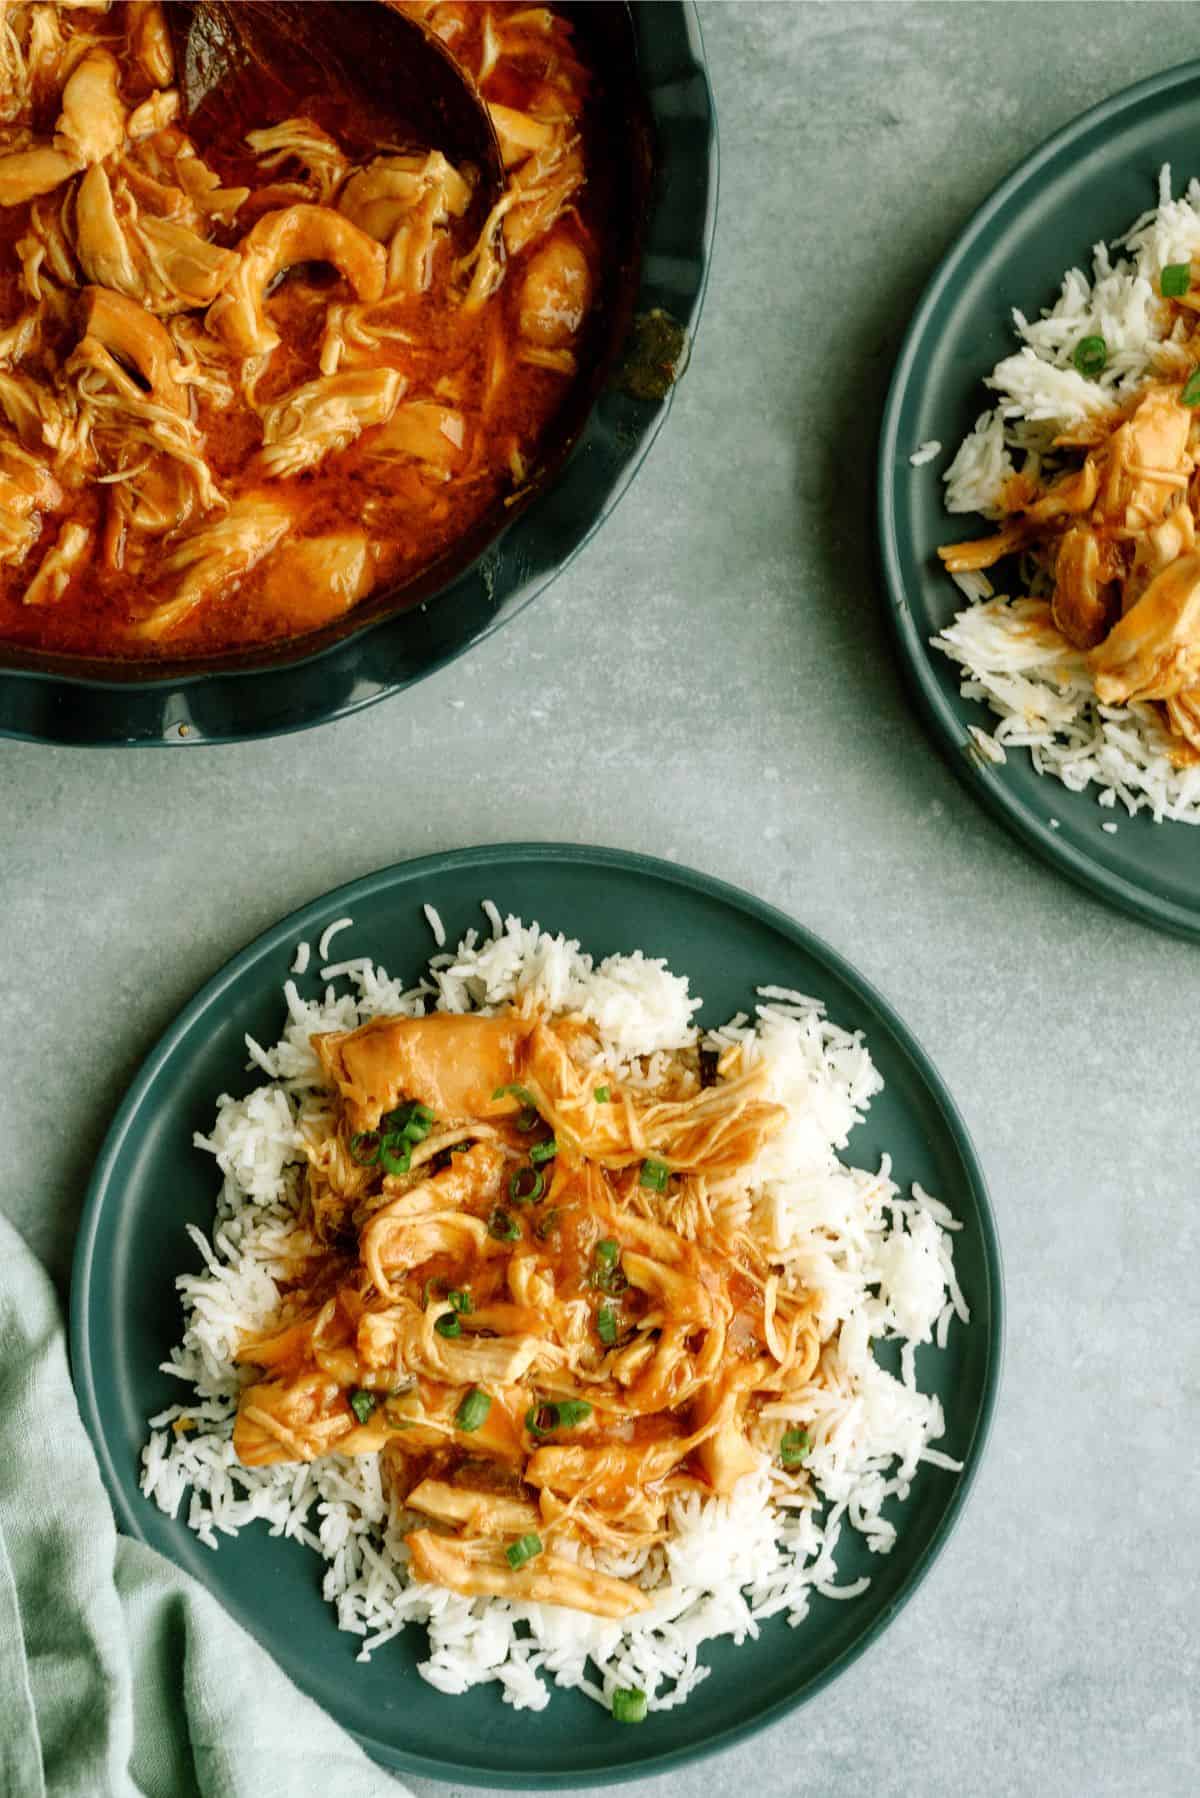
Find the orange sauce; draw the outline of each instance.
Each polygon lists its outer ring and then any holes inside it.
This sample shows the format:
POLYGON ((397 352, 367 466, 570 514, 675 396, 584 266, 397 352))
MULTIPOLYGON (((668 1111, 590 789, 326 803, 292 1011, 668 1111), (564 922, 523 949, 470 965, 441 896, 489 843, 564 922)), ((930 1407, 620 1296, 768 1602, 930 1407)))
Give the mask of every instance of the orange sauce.
MULTIPOLYGON (((539 444, 578 378, 518 359, 517 318, 525 263, 547 240, 540 236, 508 262, 503 286, 480 310, 468 314, 459 303, 468 277, 453 266, 472 249, 479 223, 476 209, 450 225, 436 251, 429 291, 385 299, 389 324, 404 333, 355 354, 353 368, 388 366, 407 378, 403 400, 438 399, 455 407, 466 419, 466 441, 448 480, 433 479, 421 462, 373 453, 371 430, 312 469, 268 485, 296 503, 291 541, 360 525, 369 536, 375 571, 373 592, 407 583, 502 504, 535 466, 539 444), (508 346, 505 377, 485 406, 484 389, 493 332, 508 346)), ((346 609, 311 591, 267 596, 271 556, 203 601, 164 637, 151 641, 137 634, 137 624, 155 604, 170 599, 175 580, 162 565, 181 539, 219 514, 194 515, 176 531, 153 537, 130 531, 123 555, 98 549, 54 604, 25 605, 22 598, 47 549, 72 518, 103 523, 114 489, 50 460, 64 489, 63 506, 42 518, 40 536, 21 563, 0 563, 0 640, 29 649, 108 658, 201 656, 302 634, 346 609)), ((335 137, 355 167, 364 165, 389 142, 386 132, 335 92, 272 90, 268 84, 257 116, 205 102, 193 121, 177 121, 224 184, 253 189, 231 226, 213 226, 210 241, 232 249, 263 209, 254 192, 296 176, 294 166, 268 172, 244 144, 245 133, 297 116, 309 117, 335 137)), ((596 153, 586 116, 587 73, 575 58, 568 22, 557 17, 552 35, 503 60, 481 91, 487 99, 521 111, 536 106, 550 59, 571 77, 588 178, 551 229, 582 250, 597 292, 604 235, 603 207, 591 185, 596 153)), ((318 355, 329 305, 353 301, 351 289, 331 267, 304 265, 288 273, 266 300, 268 317, 282 338, 254 389, 257 408, 319 375, 318 355)), ((260 417, 238 392, 236 357, 229 359, 235 402, 224 408, 190 388, 191 416, 203 439, 203 454, 225 499, 265 486, 253 465, 263 439, 260 417)), ((0 208, 0 331, 28 308, 15 245, 29 228, 30 204, 0 208)), ((485 12, 501 23, 519 5, 461 6, 461 28, 450 47, 467 70, 480 68, 485 12)), ((124 40, 123 5, 97 23, 122 67, 122 99, 131 106, 148 91, 124 40)), ((53 383, 78 339, 75 326, 48 332, 36 356, 14 370, 53 383)), ((0 437, 8 429, 0 407, 0 437)))

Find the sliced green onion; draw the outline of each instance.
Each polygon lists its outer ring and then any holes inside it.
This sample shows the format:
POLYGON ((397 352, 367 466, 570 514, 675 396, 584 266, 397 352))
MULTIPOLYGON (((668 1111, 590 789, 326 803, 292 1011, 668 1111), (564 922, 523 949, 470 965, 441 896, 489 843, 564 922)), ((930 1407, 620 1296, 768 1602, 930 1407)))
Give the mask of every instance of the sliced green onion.
POLYGON ((648 1157, 642 1164, 639 1175, 639 1186, 661 1193, 665 1192, 670 1170, 665 1162, 648 1157))
POLYGON ((592 1286, 611 1295, 623 1291, 629 1283, 619 1262, 621 1250, 620 1245, 615 1239, 605 1238, 597 1242, 594 1249, 594 1265, 590 1277, 592 1286))
POLYGON ((602 1104, 609 1103, 611 1099, 611 1088, 607 1085, 596 1086, 594 1093, 594 1097, 597 1102, 602 1104))
POLYGON ((415 1101, 399 1107, 388 1113, 381 1122, 386 1136, 398 1136, 411 1143, 415 1143, 425 1139, 429 1134, 435 1119, 433 1111, 425 1105, 415 1101))
POLYGON ((779 1457, 781 1464, 786 1468, 802 1465, 812 1446, 811 1436, 806 1428, 786 1430, 780 1442, 779 1457))
POLYGON ((432 1294, 440 1292, 443 1282, 435 1277, 425 1279, 422 1290, 422 1309, 427 1308, 432 1294))
POLYGON ((377 1401, 375 1395, 369 1391, 360 1388, 352 1391, 349 1396, 350 1407, 360 1425, 366 1425, 375 1409, 377 1401))
POLYGON ((380 1158, 381 1140, 379 1131, 365 1131, 352 1134, 349 1144, 351 1157, 358 1166, 374 1166, 380 1158))
POLYGON ((379 1153, 379 1161, 386 1174, 394 1176, 409 1173, 411 1166, 411 1144, 401 1137, 389 1136, 382 1140, 379 1153))
POLYGON ((617 1315, 613 1307, 606 1303, 601 1305, 597 1313, 596 1325, 599 1338, 604 1345, 611 1346, 616 1342, 618 1331, 617 1315))
POLYGON ((1189 407, 1200 405, 1200 369, 1196 369, 1189 378, 1181 393, 1181 403, 1189 407))
POLYGON ((510 1178, 509 1187, 510 1196, 514 1204, 521 1205, 536 1202, 545 1192, 545 1176, 534 1167, 524 1166, 515 1171, 510 1178))
POLYGON ((560 1209, 556 1207, 548 1211, 535 1226, 535 1234, 539 1240, 545 1242, 549 1236, 559 1228, 561 1217, 560 1209))
POLYGON ((1075 368, 1082 374, 1088 377, 1093 377, 1101 373, 1107 364, 1108 356, 1108 348, 1105 339, 1099 335, 1089 335, 1082 338, 1076 346, 1072 358, 1075 368))
POLYGON ((558 1152, 558 1147, 555 1137, 551 1138, 541 1143, 533 1145, 529 1151, 530 1161, 535 1164, 540 1164, 555 1157, 558 1152))
POLYGON ((538 1436, 552 1433, 561 1429, 570 1429, 586 1420, 592 1413, 593 1407, 589 1402, 578 1400, 565 1400, 557 1403, 543 1402, 530 1407, 526 1414, 525 1425, 530 1433, 538 1436))
POLYGON ((615 1721, 626 1724, 636 1724, 645 1720, 648 1708, 648 1701, 645 1692, 636 1688, 618 1688, 613 1691, 611 1710, 615 1721))
POLYGON ((1165 265, 1162 271, 1160 281, 1160 292, 1164 298, 1177 298, 1186 294, 1190 286, 1191 278, 1190 262, 1165 265))
POLYGON ((493 1093, 493 1101, 509 1096, 519 1099, 523 1106, 536 1109, 536 1101, 530 1091, 524 1086, 517 1084, 510 1084, 497 1088, 493 1093))
POLYGON ((508 1211, 497 1206, 491 1213, 488 1220, 488 1232, 494 1239, 505 1242, 513 1242, 519 1240, 522 1234, 521 1227, 508 1211))
POLYGON ((436 1319, 434 1327, 439 1335, 448 1339, 455 1339, 461 1336, 462 1328, 459 1317, 452 1311, 443 1314, 436 1319))
POLYGON ((543 1544, 540 1537, 535 1533, 530 1533, 521 1537, 506 1548, 505 1552, 507 1561, 511 1568, 518 1569, 543 1552, 543 1544))
POLYGON ((487 1417, 491 1407, 491 1397, 478 1387, 473 1387, 466 1395, 459 1406, 455 1419, 457 1430, 466 1433, 471 1433, 479 1429, 487 1417))
POLYGON ((469 1315, 473 1309, 473 1304, 470 1292, 466 1289, 450 1289, 447 1294, 447 1299, 454 1312, 460 1315, 469 1315))
POLYGON ((524 1134, 528 1134, 538 1127, 541 1121, 540 1115, 534 1106, 522 1107, 515 1120, 515 1126, 518 1131, 524 1134))

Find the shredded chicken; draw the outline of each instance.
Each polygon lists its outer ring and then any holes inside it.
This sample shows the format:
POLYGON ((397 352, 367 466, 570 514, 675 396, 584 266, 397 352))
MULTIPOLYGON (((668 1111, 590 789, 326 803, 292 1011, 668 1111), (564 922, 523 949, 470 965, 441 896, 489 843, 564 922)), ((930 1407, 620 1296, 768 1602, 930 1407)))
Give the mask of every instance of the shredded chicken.
POLYGON ((348 160, 336 142, 313 121, 305 118, 289 118, 275 126, 247 133, 246 141, 267 170, 275 171, 291 160, 299 165, 312 189, 310 197, 321 205, 331 204, 350 167, 348 160))
POLYGON ((816 1292, 782 1284, 744 1230, 714 1226, 706 1194, 743 1176, 785 1117, 762 1093, 766 1075, 730 1050, 710 1086, 681 1061, 648 1088, 602 1066, 596 1033, 578 1017, 548 1018, 530 1007, 498 1013, 385 1018, 311 1039, 333 1100, 327 1133, 309 1142, 307 1233, 328 1246, 285 1293, 277 1321, 241 1342, 237 1359, 257 1373, 240 1397, 233 1449, 247 1465, 382 1452, 394 1516, 406 1521, 415 1576, 468 1596, 508 1595, 621 1618, 648 1603, 635 1583, 596 1572, 588 1557, 599 1548, 639 1549, 664 1538, 671 1498, 689 1490, 725 1494, 764 1461, 762 1406, 811 1380, 820 1352, 816 1292), (537 1544, 525 1561, 506 1552, 514 1539, 537 1544))
POLYGON ((347 612, 373 588, 377 569, 370 539, 362 530, 349 529, 283 543, 270 557, 262 582, 261 595, 264 607, 277 606, 297 630, 313 629, 347 612))
POLYGON ((156 605, 139 627, 148 638, 161 639, 175 629, 197 605, 219 589, 228 590, 232 579, 248 572, 281 541, 294 517, 288 500, 254 492, 240 496, 219 519, 205 524, 180 542, 163 565, 166 576, 180 576, 169 599, 156 605))
POLYGON ((13 438, 0 432, 0 563, 21 563, 38 540, 43 514, 54 510, 62 503, 63 493, 46 463, 13 438))
POLYGON ((404 377, 396 370, 384 367, 343 373, 309 382, 270 405, 263 413, 263 448, 258 464, 268 478, 287 478, 318 464, 328 455, 345 449, 366 428, 384 423, 390 417, 405 386, 404 377))
POLYGON ((371 436, 367 447, 372 456, 406 458, 421 464, 433 478, 447 479, 455 467, 461 464, 466 438, 466 421, 458 410, 430 400, 413 400, 397 406, 389 422, 371 436))
POLYGON ((347 279, 359 300, 378 300, 383 293, 386 261, 382 248, 338 212, 326 207, 303 204, 264 214, 241 242, 237 269, 225 292, 208 311, 208 326, 240 356, 265 355, 278 346, 280 337, 267 318, 265 308, 267 289, 278 276, 296 263, 329 262, 347 279))
POLYGON ((122 147, 125 134, 126 111, 120 97, 120 71, 117 61, 107 50, 97 47, 88 50, 77 64, 65 84, 55 136, 55 147, 81 166, 99 163, 122 147))
POLYGON ((60 600, 69 584, 93 552, 95 532, 83 523, 73 520, 64 524, 56 542, 47 552, 23 596, 23 604, 31 606, 54 604, 60 600))
POLYGON ((1192 689, 1200 679, 1200 556, 1196 550, 1196 522, 1200 496, 1193 477, 1200 457, 1200 426, 1193 406, 1182 398, 1193 383, 1149 382, 1124 409, 1091 420, 1084 444, 1062 444, 1064 451, 1085 449, 1081 464, 1046 478, 1027 469, 1010 480, 1006 497, 1011 512, 991 537, 948 546, 939 552, 946 567, 956 573, 989 568, 1015 554, 1023 554, 1050 595, 1053 626, 1074 647, 1086 650, 1098 700, 1106 704, 1154 703, 1171 737, 1176 760, 1189 763, 1200 750, 1192 689))

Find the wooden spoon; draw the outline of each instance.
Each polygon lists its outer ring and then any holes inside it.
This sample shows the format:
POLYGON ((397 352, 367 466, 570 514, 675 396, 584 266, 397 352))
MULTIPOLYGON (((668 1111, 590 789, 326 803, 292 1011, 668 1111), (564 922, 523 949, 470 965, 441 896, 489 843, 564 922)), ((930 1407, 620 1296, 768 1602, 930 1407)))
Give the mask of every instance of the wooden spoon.
POLYGON ((505 189, 502 156, 490 115, 474 83, 439 40, 416 19, 380 0, 172 0, 165 9, 175 53, 177 79, 189 129, 202 151, 223 134, 277 122, 291 112, 338 112, 341 129, 335 133, 345 142, 347 121, 363 152, 377 145, 442 151, 454 165, 472 164, 479 174, 473 206, 487 212, 505 189))

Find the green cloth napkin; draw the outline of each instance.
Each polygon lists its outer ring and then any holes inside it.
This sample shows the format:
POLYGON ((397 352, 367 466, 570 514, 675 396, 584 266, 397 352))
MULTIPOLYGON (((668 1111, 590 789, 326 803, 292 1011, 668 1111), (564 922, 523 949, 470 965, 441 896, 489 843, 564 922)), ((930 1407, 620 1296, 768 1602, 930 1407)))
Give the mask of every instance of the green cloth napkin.
POLYGON ((0 1793, 9 1798, 288 1798, 317 1793, 336 1798, 405 1798, 405 1788, 375 1766, 321 1710, 298 1689, 201 1586, 143 1545, 119 1536, 70 1384, 62 1319, 48 1276, 11 1225, 0 1216, 0 1793))

